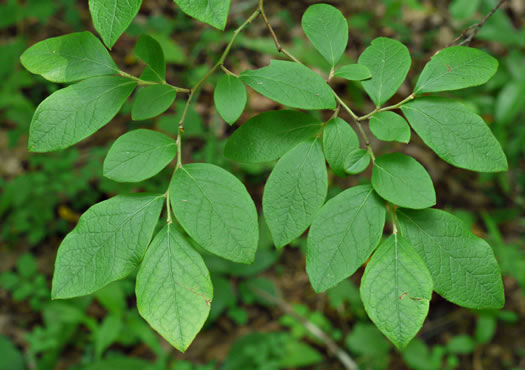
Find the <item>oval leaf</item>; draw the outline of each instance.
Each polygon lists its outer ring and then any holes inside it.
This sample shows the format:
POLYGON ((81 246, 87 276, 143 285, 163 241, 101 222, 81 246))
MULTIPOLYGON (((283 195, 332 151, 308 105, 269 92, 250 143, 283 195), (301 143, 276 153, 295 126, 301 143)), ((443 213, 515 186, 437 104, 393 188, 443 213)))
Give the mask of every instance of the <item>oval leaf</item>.
POLYGON ((174 0, 183 12, 190 16, 195 18, 200 21, 208 24, 220 30, 224 30, 226 24, 230 6, 230 0, 174 0))
POLYGON ((141 79, 152 81, 162 82, 165 81, 166 68, 164 52, 159 42, 150 36, 148 35, 142 35, 137 42, 135 49, 135 53, 147 66, 142 75, 141 74, 141 79))
POLYGON ((367 66, 373 76, 370 80, 362 81, 363 87, 372 100, 377 106, 381 106, 392 97, 399 88, 405 79, 411 64, 411 59, 408 49, 399 41, 383 37, 380 37, 373 40, 370 47, 366 48, 359 58, 358 63, 367 66))
POLYGON ((137 307, 141 316, 172 345, 180 351, 184 352, 201 329, 210 312, 210 305, 213 295, 213 288, 208 270, 201 256, 191 246, 185 236, 172 225, 168 224, 157 235, 151 244, 140 267, 137 277, 136 284, 137 307))
POLYGON ((403 117, 393 112, 385 111, 386 112, 375 113, 370 120, 370 129, 377 138, 384 141, 395 141, 404 143, 408 143, 410 140, 411 132, 408 124, 403 117))
POLYGON ((307 37, 313 45, 332 67, 336 65, 345 51, 348 41, 348 25, 346 20, 342 13, 335 7, 327 4, 315 4, 308 7, 302 18, 302 27, 307 37))
POLYGON ((47 152, 66 148, 86 138, 108 123, 118 112, 136 86, 136 82, 117 76, 101 76, 88 79, 54 92, 37 107, 31 122, 28 150, 35 152, 47 152))
POLYGON ((258 163, 271 161, 277 159, 287 152, 299 143, 307 139, 312 138, 320 131, 322 122, 315 118, 302 112, 287 110, 280 110, 262 113, 250 119, 234 132, 227 142, 225 148, 225 155, 229 158, 238 161, 248 163, 258 163))
POLYGON ((392 235, 378 247, 367 266, 361 281, 360 291, 364 306, 370 318, 382 333, 392 341, 398 349, 404 348, 414 337, 421 328, 428 313, 433 286, 432 277, 425 264, 414 248, 402 236, 392 235))
POLYGON ((176 142, 169 137, 161 133, 155 131, 143 129, 133 131, 129 132, 119 137, 114 143, 110 149, 104 161, 104 176, 113 180, 123 182, 137 182, 145 180, 157 174, 173 160, 177 152, 176 142))
POLYGON ((367 150, 361 149, 356 149, 351 152, 346 159, 345 164, 345 172, 349 174, 358 174, 366 170, 371 162, 371 158, 367 150))
POLYGON ((56 259, 51 294, 53 299, 75 297, 90 294, 102 288, 111 282, 124 278, 131 273, 142 260, 157 224, 164 201, 164 195, 131 194, 133 195, 120 195, 92 206, 81 217, 76 227, 68 234, 59 247, 56 259))
POLYGON ((442 50, 429 61, 425 66, 416 84, 414 94, 433 92, 456 90, 483 84, 489 80, 496 72, 498 67, 498 62, 495 58, 478 49, 462 46, 454 46, 442 50))
POLYGON ((95 29, 98 31, 107 47, 111 49, 115 43, 127 28, 138 13, 142 4, 142 0, 89 0, 89 8, 95 29))
POLYGON ((336 103, 333 92, 323 78, 305 66, 294 62, 276 60, 272 60, 269 66, 261 68, 256 70, 243 72, 240 77, 242 81, 259 93, 279 103, 291 107, 309 110, 324 109, 335 109, 336 103))
POLYGON ((221 168, 211 164, 195 163, 184 166, 176 171, 170 186, 170 198, 174 214, 186 232, 199 244, 205 249, 212 253, 235 262, 246 263, 253 263, 258 243, 258 226, 257 213, 253 202, 245 187, 235 176, 221 168))
POLYGON ((391 153, 379 157, 375 162, 372 173, 372 184, 376 192, 382 197, 388 201, 396 205, 407 208, 420 209, 430 207, 436 204, 436 195, 431 178, 423 166, 413 158, 400 153, 391 153))
POLYGON ((331 169, 339 176, 345 176, 345 166, 349 153, 359 148, 359 139, 354 131, 347 122, 340 118, 334 118, 326 123, 323 133, 323 151, 331 169))
POLYGON ((402 210, 397 211, 402 235, 413 245, 428 267, 432 275, 435 291, 446 299, 461 306, 476 309, 495 309, 503 307, 505 301, 502 280, 499 267, 491 247, 483 240, 473 235, 462 220, 444 211, 432 209, 418 211, 402 210))
POLYGON ((42 75, 46 79, 53 82, 61 83, 72 82, 92 77, 119 73, 119 69, 101 42, 91 32, 80 32, 47 39, 32 46, 23 53, 20 58, 21 62, 26 69, 33 73, 42 75))
POLYGON ((364 65, 358 64, 350 64, 341 67, 335 72, 334 76, 343 78, 347 80, 356 81, 364 80, 368 79, 372 77, 372 75, 368 67, 364 65))
POLYGON ((175 100, 176 96, 176 91, 171 86, 165 85, 155 85, 143 87, 136 94, 134 101, 131 114, 133 120, 146 120, 158 116, 168 110, 175 100))
POLYGON ((214 99, 215 105, 219 114, 227 123, 231 125, 236 122, 243 112, 247 102, 247 97, 246 88, 239 79, 231 75, 225 75, 220 78, 214 91, 214 99))
POLYGON ((328 183, 326 167, 321 145, 318 139, 314 139, 299 144, 280 159, 270 175, 266 183, 263 196, 263 213, 275 244, 279 249, 301 235, 306 230, 325 201, 328 183))
POLYGON ((380 241, 384 227, 386 211, 383 201, 376 195, 371 186, 367 185, 361 185, 346 190, 329 200, 322 208, 313 222, 308 235, 306 269, 312 286, 316 292, 321 292, 334 286, 354 273, 369 257, 380 241))
POLYGON ((444 99, 428 97, 428 98, 417 99, 401 107, 411 126, 426 144, 441 158, 454 166, 474 171, 491 172, 504 171, 508 169, 507 159, 499 143, 481 117, 472 112, 462 104, 444 99))

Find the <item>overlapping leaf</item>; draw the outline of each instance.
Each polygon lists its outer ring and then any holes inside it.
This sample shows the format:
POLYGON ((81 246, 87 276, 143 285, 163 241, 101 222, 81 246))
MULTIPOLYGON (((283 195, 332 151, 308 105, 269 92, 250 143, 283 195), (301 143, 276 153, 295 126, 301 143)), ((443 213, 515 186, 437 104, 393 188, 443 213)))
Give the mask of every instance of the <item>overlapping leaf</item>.
POLYGON ((315 118, 307 114, 301 112, 288 110, 280 110, 278 111, 271 111, 260 114, 250 119, 234 132, 227 142, 225 148, 225 155, 230 158, 237 161, 251 163, 267 162, 276 159, 280 157, 299 143, 307 139, 312 138, 320 131, 322 122, 315 118))
POLYGON ((182 233, 173 225, 168 224, 160 231, 151 244, 140 267, 137 277, 136 287, 137 305, 140 315, 171 344, 180 351, 184 352, 188 347, 202 327, 208 316, 213 295, 213 288, 208 270, 201 256, 195 251, 182 233))
POLYGON ((180 8, 186 14, 212 26, 220 30, 224 30, 229 12, 231 0, 174 0, 175 2, 180 8))
POLYGON ((411 134, 410 127, 403 117, 393 112, 386 111, 375 114, 370 120, 370 129, 377 138, 384 141, 395 141, 405 143, 409 143, 411 134))
POLYGON ((99 32, 105 44, 111 49, 115 43, 127 28, 138 13, 142 4, 142 0, 89 0, 89 8, 95 29, 99 32))
POLYGON ((280 159, 267 180, 263 196, 263 213, 276 247, 282 247, 301 235, 311 223, 314 217, 324 203, 326 197, 328 184, 326 167, 321 144, 317 138, 300 143, 280 159))
POLYGON ((225 121, 231 125, 236 122, 243 112, 247 102, 247 95, 245 86, 240 81, 237 77, 230 75, 225 75, 220 78, 214 91, 214 101, 218 112, 225 121))
POLYGON ((52 298, 70 298, 90 294, 112 282, 123 278, 133 271, 141 261, 152 236, 160 214, 164 200, 164 195, 134 194, 130 195, 120 195, 92 206, 81 217, 75 229, 66 236, 59 248, 55 264, 52 287, 52 298))
POLYGON ((306 268, 311 284, 316 292, 321 292, 336 285, 342 280, 353 274, 368 258, 380 242, 385 221, 386 212, 384 204, 369 185, 361 185, 346 190, 328 201, 314 219, 308 235, 306 268))
POLYGON ((432 275, 435 291, 451 302, 465 307, 478 309, 501 308, 504 303, 504 293, 500 270, 491 247, 483 240, 472 234, 462 220, 444 211, 432 209, 418 211, 400 210, 398 216, 402 235, 413 245, 428 267, 432 275))
POLYGON ((41 75, 49 81, 61 83, 73 82, 91 77, 114 74, 119 72, 119 69, 101 42, 91 32, 80 32, 47 39, 36 44, 25 51, 20 58, 21 62, 26 69, 33 73, 41 75))
POLYGON ((257 213, 252 200, 245 187, 235 176, 221 168, 210 164, 195 163, 186 165, 176 171, 169 189, 173 212, 185 231, 199 244, 205 249, 224 258, 241 263, 253 263, 258 243, 258 228, 257 213))
POLYGON ((455 166, 475 171, 492 172, 503 171, 508 168, 507 160, 501 146, 481 117, 472 112, 462 104, 444 99, 428 97, 415 100, 402 106, 402 110, 412 127, 426 144, 440 157, 447 162, 455 166))
POLYGON ((176 144, 174 140, 163 134, 155 131, 143 129, 139 129, 127 133, 118 138, 111 147, 104 161, 104 176, 117 181, 126 182, 138 182, 149 178, 157 174, 173 160, 177 152, 176 144))
POLYGON ((54 92, 37 107, 32 120, 30 129, 29 146, 30 151, 39 152, 53 151, 66 148, 91 135, 110 121, 118 112, 136 86, 136 82, 117 76, 101 76, 88 79, 54 92))
POLYGON ((372 322, 400 349, 404 348, 414 337, 420 329, 428 313, 433 286, 432 277, 425 264, 414 248, 402 236, 392 235, 378 247, 367 266, 362 279, 360 291, 364 306, 372 322))
POLYGON ((354 150, 359 149, 359 139, 354 131, 347 122, 340 118, 331 119, 325 126, 323 133, 323 151, 331 169, 339 176, 346 176, 345 167, 349 154, 354 150))
POLYGON ((242 81, 259 93, 277 102, 290 107, 310 110, 319 109, 334 109, 336 105, 335 99, 331 89, 321 76, 317 74, 307 67, 297 63, 286 61, 272 60, 269 66, 261 68, 256 70, 243 72, 240 77, 242 81))
POLYGON ((170 86, 161 84, 162 85, 154 85, 141 88, 136 95, 134 101, 131 114, 133 120, 144 120, 156 117, 168 110, 175 100, 177 91, 170 86))

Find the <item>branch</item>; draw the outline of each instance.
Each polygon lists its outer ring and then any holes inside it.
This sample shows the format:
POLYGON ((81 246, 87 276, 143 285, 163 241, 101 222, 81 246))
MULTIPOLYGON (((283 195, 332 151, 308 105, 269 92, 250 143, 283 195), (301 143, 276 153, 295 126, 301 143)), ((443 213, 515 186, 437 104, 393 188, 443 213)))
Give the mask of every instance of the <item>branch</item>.
POLYGON ((359 370, 358 366, 348 353, 337 345, 330 336, 329 336, 316 325, 296 312, 290 305, 283 300, 270 294, 264 290, 253 287, 252 290, 262 298, 275 304, 284 312, 292 316, 296 319, 314 336, 324 343, 329 352, 336 356, 344 367, 349 370, 359 370))
POLYGON ((468 27, 455 39, 450 43, 446 46, 448 47, 456 45, 459 46, 468 45, 477 34, 486 22, 504 3, 509 0, 500 0, 498 4, 478 23, 472 25, 468 27), (464 40, 458 43, 462 38, 466 38, 464 40))

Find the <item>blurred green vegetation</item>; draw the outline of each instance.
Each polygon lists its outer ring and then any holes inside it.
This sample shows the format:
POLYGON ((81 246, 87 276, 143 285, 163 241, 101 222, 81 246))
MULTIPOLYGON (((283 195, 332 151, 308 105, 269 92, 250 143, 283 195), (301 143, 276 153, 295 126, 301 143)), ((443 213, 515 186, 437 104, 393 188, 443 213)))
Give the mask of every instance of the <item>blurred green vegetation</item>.
MULTIPOLYGON (((59 242, 74 226, 80 214, 92 204, 120 192, 145 191, 162 192, 171 172, 169 168, 147 183, 120 184, 102 177, 102 160, 115 137, 129 129, 152 126, 173 136, 184 102, 179 100, 171 111, 158 119, 131 123, 129 103, 111 125, 77 147, 52 154, 30 154, 26 151, 28 127, 37 104, 60 86, 28 73, 21 67, 18 58, 29 45, 48 37, 91 28, 86 2, 71 0, 6 0, 0 6, 0 175, 0 370, 37 369, 273 369, 307 367, 318 369, 341 368, 337 360, 296 316, 299 315, 323 331, 350 354, 363 369, 407 368, 416 369, 459 369, 481 364, 484 368, 525 369, 525 344, 523 340, 525 313, 524 195, 525 113, 525 8, 518 2, 497 12, 482 28, 472 46, 486 49, 500 61, 499 71, 487 85, 448 95, 458 96, 485 119, 506 151, 510 166, 509 173, 479 175, 446 167, 433 157, 421 155, 441 191, 440 207, 451 209, 492 245, 505 276, 507 303, 502 311, 478 312, 458 308, 437 297, 432 301, 430 318, 419 336, 403 351, 398 353, 368 320, 359 297, 358 279, 347 279, 323 295, 315 296, 304 276, 304 239, 299 239, 282 252, 275 249, 263 224, 256 262, 252 265, 239 265, 205 254, 216 292, 206 327, 185 356, 174 351, 139 316, 134 306, 133 276, 111 285, 92 296, 64 301, 50 301, 49 294, 53 262, 59 242), (285 313, 282 306, 266 298, 262 291, 291 308, 296 314, 285 313)), ((376 35, 394 36, 408 45, 416 59, 409 78, 414 81, 420 68, 432 54, 493 8, 496 0, 454 0, 450 2, 415 0, 386 0, 351 4, 333 0, 348 17, 351 33, 351 48, 344 58, 352 61, 376 35)), ((140 14, 113 50, 119 65, 131 72, 140 67, 132 52, 135 40, 145 32, 160 41, 169 64, 168 77, 184 87, 194 84, 218 57, 231 31, 222 33, 200 25, 177 11, 171 1, 146 1, 140 14)), ((223 147, 230 130, 210 106, 215 76, 193 105, 186 120, 185 153, 189 160, 210 162, 227 168, 243 179, 255 199, 260 201, 262 187, 271 165, 238 165, 223 158, 223 147)), ((310 2, 271 4, 268 11, 295 56, 326 73, 328 67, 298 30, 300 15, 310 2)), ((229 63, 235 71, 266 62, 279 55, 263 27, 255 26, 239 38, 229 63)), ((367 101, 358 82, 340 86, 356 111, 365 111, 367 101)), ((234 1, 229 24, 242 22, 244 10, 254 7, 254 0, 234 1)), ((271 108, 265 101, 252 101, 247 114, 271 108)), ((349 183, 334 178, 330 193, 332 197, 349 183)), ((407 149, 419 154, 422 145, 416 140, 407 149)))

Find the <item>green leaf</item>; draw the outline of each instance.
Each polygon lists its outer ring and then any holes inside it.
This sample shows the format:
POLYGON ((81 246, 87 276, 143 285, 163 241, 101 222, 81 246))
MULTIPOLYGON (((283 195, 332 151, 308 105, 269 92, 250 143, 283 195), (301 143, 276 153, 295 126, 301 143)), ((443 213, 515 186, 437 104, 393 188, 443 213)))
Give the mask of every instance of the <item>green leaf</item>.
POLYGON ((327 172, 321 144, 317 138, 299 144, 280 159, 275 166, 266 183, 263 196, 263 213, 275 244, 279 249, 301 235, 309 226, 325 201, 328 185, 327 172))
POLYGON ((238 78, 232 75, 226 74, 220 78, 214 91, 214 99, 215 105, 219 114, 227 123, 231 125, 236 122, 243 112, 247 102, 247 97, 246 88, 238 78))
POLYGON ((109 315, 104 318, 101 324, 97 329, 95 333, 95 353, 97 358, 100 358, 104 351, 114 343, 117 339, 122 329, 123 321, 121 317, 114 315, 109 315))
POLYGON ((230 7, 230 0, 174 0, 183 12, 190 16, 195 18, 200 21, 208 24, 220 30, 224 30, 226 25, 228 15, 230 7))
POLYGON ((129 274, 140 264, 158 221, 164 200, 164 195, 138 194, 120 195, 92 206, 81 217, 76 227, 68 234, 59 247, 55 265, 51 294, 53 299, 62 298, 68 298, 90 294, 114 281, 124 278, 129 274))
POLYGON ((176 142, 169 137, 159 132, 145 129, 139 129, 127 133, 119 137, 114 143, 110 149, 104 161, 104 176, 113 180, 123 182, 137 182, 145 180, 157 174, 173 160, 177 152, 176 142))
POLYGON ((454 102, 443 99, 430 97, 415 100, 402 106, 402 110, 412 127, 425 143, 441 158, 454 166, 475 171, 490 172, 505 171, 508 167, 507 160, 501 146, 481 117, 473 113, 461 103, 454 102))
POLYGON ((225 148, 225 154, 228 158, 238 161, 248 163, 258 163, 271 161, 277 159, 287 152, 299 143, 307 139, 312 138, 320 131, 322 122, 306 113, 288 110, 281 110, 277 111, 271 111, 260 114, 250 119, 234 132, 227 142, 225 148))
POLYGON ((128 27, 139 11, 142 4, 142 0, 89 0, 89 8, 95 29, 98 31, 107 47, 111 49, 115 43, 128 27))
POLYGON ((133 120, 146 120, 158 116, 168 110, 175 100, 176 96, 176 91, 171 86, 165 85, 153 85, 141 88, 136 94, 133 105, 131 114, 133 120))
POLYGON ((350 64, 341 67, 335 72, 334 76, 343 78, 347 80, 355 81, 359 81, 368 79, 372 77, 372 75, 368 67, 364 65, 358 64, 350 64))
POLYGON ((401 207, 419 209, 431 207, 436 204, 436 195, 431 178, 423 166, 413 158, 400 153, 390 153, 377 158, 374 165, 372 173, 372 184, 376 192, 383 198, 392 203, 401 207))
POLYGON ((302 18, 302 27, 307 37, 313 45, 332 67, 336 65, 346 49, 348 41, 348 25, 346 20, 342 13, 335 7, 327 4, 315 4, 308 7, 302 18))
POLYGON ((478 309, 501 308, 504 303, 504 293, 500 270, 491 247, 483 240, 473 235, 460 219, 444 211, 432 209, 418 211, 402 210, 397 212, 402 235, 413 245, 428 267, 433 277, 435 291, 446 299, 461 306, 478 309))
POLYGON ((377 138, 384 141, 395 141, 404 143, 408 143, 410 140, 411 132, 408 124, 403 117, 393 112, 386 111, 375 114, 370 120, 370 129, 377 138))
POLYGON ((349 153, 356 149, 359 149, 359 140, 356 134, 349 124, 342 119, 337 117, 327 122, 323 132, 323 151, 331 169, 339 176, 345 176, 345 166, 349 153))
POLYGON ((170 198, 174 214, 185 230, 193 239, 205 249, 217 255, 235 262, 246 263, 253 263, 258 243, 258 224, 256 208, 244 185, 234 175, 215 165, 201 163, 187 164, 176 172, 170 186, 170 198))
POLYGON ((380 242, 384 226, 386 213, 384 202, 376 195, 371 186, 367 185, 361 185, 346 190, 329 200, 316 216, 310 229, 307 242, 306 270, 314 290, 320 292, 332 287, 351 275, 366 261, 380 242))
POLYGON ((425 66, 416 84, 414 91, 415 94, 455 90, 481 85, 488 81, 495 73, 498 67, 498 61, 491 56, 480 50, 463 46, 454 46, 442 50, 429 61, 425 66))
POLYGON ((136 86, 136 83, 126 78, 115 76, 101 76, 88 79, 54 92, 37 107, 31 123, 28 150, 35 152, 47 152, 66 148, 86 138, 108 123, 118 112, 136 86))
POLYGON ((147 66, 140 78, 150 81, 154 81, 161 82, 165 81, 166 68, 164 52, 159 42, 150 36, 144 34, 138 39, 135 49, 135 53, 147 66))
POLYGON ((91 32, 80 32, 47 39, 32 46, 21 55, 20 60, 24 67, 28 70, 33 73, 42 75, 46 79, 53 82, 62 83, 72 82, 92 77, 119 73, 119 69, 107 51, 99 40, 91 32))
POLYGON ((472 337, 465 335, 459 335, 452 338, 447 344, 447 349, 449 353, 462 354, 469 354, 473 352, 476 344, 472 337))
POLYGON ((193 248, 185 236, 172 225, 168 224, 158 233, 148 250, 138 273, 136 285, 137 306, 141 316, 172 345, 180 351, 184 352, 201 329, 209 314, 211 301, 213 297, 213 288, 208 270, 201 256, 193 248))
POLYGON ((411 64, 411 59, 408 49, 399 41, 383 37, 380 37, 373 40, 370 47, 366 48, 359 58, 358 63, 367 66, 373 76, 370 80, 362 81, 363 87, 372 100, 377 106, 381 106, 392 97, 399 88, 405 79, 411 64))
POLYGON ((272 60, 269 66, 261 68, 256 70, 243 72, 240 77, 242 81, 264 96, 277 102, 290 107, 309 110, 326 109, 335 109, 336 103, 333 92, 323 78, 305 66, 294 62, 276 60, 272 60))
POLYGON ((351 151, 346 159, 344 169, 346 173, 351 174, 358 174, 366 170, 371 162, 371 158, 367 150, 361 149, 356 149, 351 151))
POLYGON ((363 275, 360 290, 364 306, 370 318, 382 333, 386 336, 400 349, 406 346, 414 337, 420 329, 428 313, 430 300, 432 295, 433 284, 431 275, 421 258, 410 244, 400 236, 392 235, 380 245, 368 264, 363 275))

